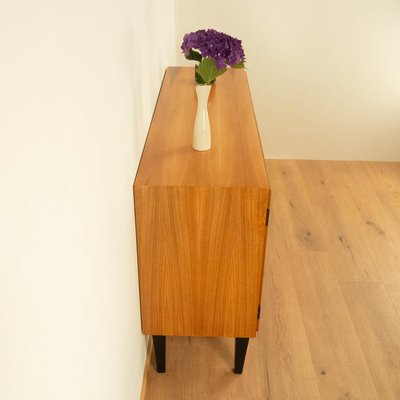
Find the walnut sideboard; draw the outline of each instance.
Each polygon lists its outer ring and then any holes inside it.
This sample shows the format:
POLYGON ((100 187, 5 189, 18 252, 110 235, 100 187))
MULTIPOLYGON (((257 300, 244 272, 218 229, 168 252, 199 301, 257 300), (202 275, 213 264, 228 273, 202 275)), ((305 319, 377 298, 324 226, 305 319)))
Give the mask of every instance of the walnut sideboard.
POLYGON ((165 372, 166 336, 218 336, 235 338, 235 353, 234 372, 242 373, 249 338, 255 337, 258 329, 270 199, 270 190, 247 78, 246 71, 230 69, 212 86, 208 106, 211 129, 212 150, 199 152, 192 149, 192 136, 197 104, 194 82, 194 69, 187 67, 169 67, 166 71, 134 184, 134 196, 138 258, 142 330, 145 335, 152 335, 158 372, 165 372))

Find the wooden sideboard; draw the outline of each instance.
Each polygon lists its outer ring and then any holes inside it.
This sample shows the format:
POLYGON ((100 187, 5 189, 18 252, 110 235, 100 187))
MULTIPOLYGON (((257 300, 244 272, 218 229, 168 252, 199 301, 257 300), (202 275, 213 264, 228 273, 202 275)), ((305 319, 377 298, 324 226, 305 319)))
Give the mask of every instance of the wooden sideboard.
POLYGON ((270 190, 260 141, 245 70, 228 70, 212 87, 208 106, 211 129, 212 147, 210 151, 199 152, 192 149, 192 136, 197 104, 194 83, 194 69, 186 67, 169 67, 166 71, 134 184, 134 191, 142 328, 144 334, 153 336, 158 372, 165 372, 165 336, 219 336, 236 338, 234 372, 241 374, 249 338, 255 337, 258 329, 270 198, 270 190))

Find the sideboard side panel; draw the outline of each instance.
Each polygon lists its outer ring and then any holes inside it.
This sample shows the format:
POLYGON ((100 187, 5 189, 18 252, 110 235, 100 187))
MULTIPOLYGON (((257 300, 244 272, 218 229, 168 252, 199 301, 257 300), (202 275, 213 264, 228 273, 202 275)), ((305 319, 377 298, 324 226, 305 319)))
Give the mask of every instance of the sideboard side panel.
POLYGON ((269 193, 266 188, 198 187, 172 187, 140 186, 135 188, 135 207, 138 244, 139 274, 143 333, 152 335, 254 337, 258 326, 257 311, 260 298, 266 236, 265 215, 269 193))

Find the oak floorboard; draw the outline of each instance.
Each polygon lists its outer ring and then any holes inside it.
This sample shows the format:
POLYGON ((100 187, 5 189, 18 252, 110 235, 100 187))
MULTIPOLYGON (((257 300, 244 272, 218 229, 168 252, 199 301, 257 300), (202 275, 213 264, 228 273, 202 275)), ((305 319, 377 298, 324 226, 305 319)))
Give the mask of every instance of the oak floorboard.
MULTIPOLYGON (((399 318, 400 318, 400 284, 384 284, 385 290, 389 297, 392 303, 394 308, 396 311, 399 318)), ((400 265, 400 259, 398 260, 399 264, 397 265, 400 265)))
MULTIPOLYGON (((258 339, 265 363, 268 380, 269 399, 276 400, 314 400, 321 399, 308 341, 305 331, 301 312, 294 285, 291 267, 291 262, 283 231, 279 229, 274 229, 269 238, 263 297, 261 309, 260 333, 258 339)), ((275 216, 271 216, 273 227, 275 222, 275 216)))
POLYGON ((342 289, 355 327, 358 333, 359 340, 361 345, 379 395, 379 400, 400 399, 400 320, 387 293, 383 284, 368 283, 362 282, 353 282, 351 283, 342 283, 342 289))
POLYGON ((271 213, 276 211, 288 232, 286 233, 291 236, 290 246, 297 250, 323 251, 327 248, 321 225, 315 219, 306 189, 303 184, 299 171, 295 162, 283 160, 276 161, 272 160, 267 165, 268 172, 270 180, 274 182, 274 189, 278 197, 271 208, 271 213))
MULTIPOLYGON (((374 189, 375 187, 372 181, 368 181, 368 176, 361 182, 350 183, 344 187, 343 194, 340 198, 341 205, 343 212, 351 216, 351 220, 355 229, 359 232, 361 238, 365 244, 365 253, 368 253, 376 266, 380 276, 380 281, 386 283, 400 283, 400 270, 397 263, 396 256, 400 255, 400 249, 398 237, 398 233, 400 225, 395 222, 391 216, 386 213, 384 207, 377 196, 374 189)), ((359 165, 363 166, 371 164, 370 163, 349 164, 355 166, 359 165)), ((400 179, 398 182, 398 188, 400 191, 400 179)))
POLYGON ((354 175, 354 171, 349 170, 347 164, 340 162, 298 161, 297 164, 301 173, 301 178, 305 185, 308 197, 314 213, 314 219, 319 222, 330 254, 335 255, 329 259, 340 281, 364 281, 381 282, 381 276, 376 265, 366 248, 366 244, 362 237, 358 228, 352 222, 355 218, 354 213, 349 212, 346 203, 353 201, 344 187, 343 180, 345 175, 350 179, 357 182, 358 178, 354 175))
POLYGON ((156 361, 152 360, 153 368, 148 369, 148 386, 145 399, 175 400, 188 399, 205 399, 220 400, 239 398, 246 400, 266 400, 267 385, 263 362, 261 358, 257 339, 250 340, 245 363, 242 375, 237 375, 232 372, 234 356, 234 339, 195 337, 191 338, 185 337, 167 337, 167 373, 158 375, 154 367, 156 361))
POLYGON ((322 399, 327 400, 342 398, 370 400, 378 398, 362 349, 344 300, 339 283, 329 261, 328 253, 306 252, 291 255, 293 274, 299 303, 302 310, 303 320, 309 343, 322 399))

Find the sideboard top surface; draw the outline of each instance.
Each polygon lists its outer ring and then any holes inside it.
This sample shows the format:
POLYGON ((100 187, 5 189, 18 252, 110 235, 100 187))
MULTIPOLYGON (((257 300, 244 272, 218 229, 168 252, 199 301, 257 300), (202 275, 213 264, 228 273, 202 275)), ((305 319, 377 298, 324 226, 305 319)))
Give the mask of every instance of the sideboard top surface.
POLYGON ((203 152, 192 150, 192 137, 197 105, 194 80, 194 67, 169 67, 166 71, 135 181, 135 186, 201 186, 248 187, 269 188, 262 149, 245 70, 229 69, 225 74, 218 78, 211 91, 208 106, 211 129, 211 150, 203 152))

